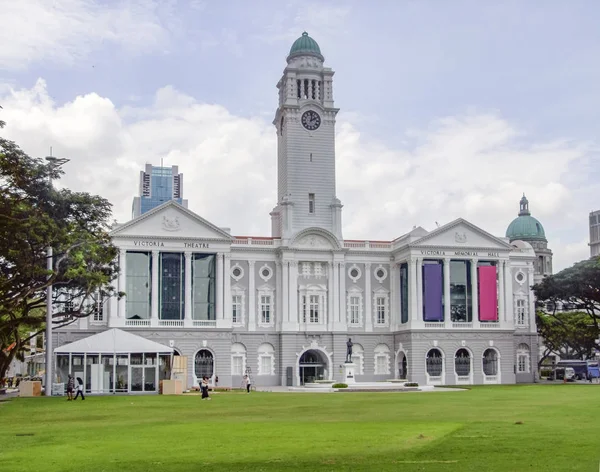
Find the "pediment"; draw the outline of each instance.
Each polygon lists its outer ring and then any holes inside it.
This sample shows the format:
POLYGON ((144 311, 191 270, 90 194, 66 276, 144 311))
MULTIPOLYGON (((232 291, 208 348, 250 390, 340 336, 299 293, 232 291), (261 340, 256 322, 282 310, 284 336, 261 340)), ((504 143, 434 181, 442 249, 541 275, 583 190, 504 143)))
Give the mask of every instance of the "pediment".
POLYGON ((423 247, 422 246, 453 248, 459 251, 462 247, 466 250, 479 248, 486 249, 511 250, 512 246, 507 242, 490 234, 474 225, 462 219, 458 219, 431 232, 425 236, 412 242, 411 246, 423 247))
POLYGON ((212 240, 232 240, 233 238, 225 231, 175 202, 170 201, 118 227, 111 232, 111 237, 142 237, 188 238, 212 240))
POLYGON ((309 228, 299 232, 293 237, 290 246, 300 249, 317 250, 327 250, 340 249, 340 245, 339 242, 332 233, 320 228, 309 228))

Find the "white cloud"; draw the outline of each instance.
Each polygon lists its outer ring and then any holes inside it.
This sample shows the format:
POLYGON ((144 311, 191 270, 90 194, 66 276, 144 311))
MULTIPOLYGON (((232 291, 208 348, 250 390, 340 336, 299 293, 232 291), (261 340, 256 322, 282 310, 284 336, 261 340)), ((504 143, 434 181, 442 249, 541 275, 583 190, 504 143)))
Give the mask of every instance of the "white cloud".
POLYGON ((176 28, 171 2, 147 0, 132 0, 111 5, 97 0, 31 0, 9 1, 1 0, 0 7, 2 14, 2 28, 0 28, 0 69, 23 69, 37 60, 51 63, 72 64, 108 43, 118 46, 120 50, 140 52, 162 51, 169 46, 170 30, 176 28))
MULTIPOLYGON (((542 221, 555 254, 555 268, 559 269, 587 256, 587 204, 582 202, 588 186, 578 166, 590 166, 591 155, 585 145, 564 141, 536 142, 496 114, 471 114, 438 120, 425 130, 411 130, 405 142, 414 143, 404 149, 392 149, 360 133, 358 127, 340 115, 338 122, 337 151, 338 194, 344 204, 344 233, 346 238, 394 239, 418 224, 430 229, 459 217, 463 217, 500 237, 518 211, 520 193, 526 191, 534 215, 542 221)), ((60 106, 53 102, 42 79, 31 88, 0 95, 4 107, 2 118, 8 123, 2 135, 14 140, 32 155, 44 156, 52 144, 55 155, 71 158, 62 185, 106 196, 115 206, 115 216, 120 222, 129 218, 132 198, 137 191, 139 171, 146 162, 158 164, 163 157, 166 165, 176 164, 184 174, 184 196, 189 200, 191 209, 218 225, 231 227, 234 234, 268 235, 270 230, 269 212, 276 202, 276 138, 272 124, 261 118, 248 119, 233 115, 222 106, 203 104, 169 86, 158 90, 152 105, 118 108, 107 98, 91 93, 60 106)))

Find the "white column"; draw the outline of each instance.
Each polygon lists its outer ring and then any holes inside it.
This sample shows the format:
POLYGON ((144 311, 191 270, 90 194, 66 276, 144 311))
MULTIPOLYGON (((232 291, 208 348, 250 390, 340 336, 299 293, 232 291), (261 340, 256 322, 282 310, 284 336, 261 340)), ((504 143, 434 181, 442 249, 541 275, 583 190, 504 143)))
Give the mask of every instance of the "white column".
POLYGON ((223 266, 223 253, 217 253, 216 276, 216 314, 217 324, 222 324, 224 313, 224 289, 223 266))
POLYGON ((346 316, 346 271, 344 262, 340 262, 340 268, 339 272, 340 276, 340 294, 339 301, 340 305, 338 323, 339 329, 343 330, 347 329, 346 316))
MULTIPOLYGON (((126 293, 126 249, 121 249, 119 253, 119 266, 118 285, 118 291, 126 293)), ((126 318, 126 296, 118 300, 118 318, 126 318)))
POLYGON ((185 252, 184 255, 185 259, 184 286, 184 324, 190 326, 191 326, 192 314, 192 252, 185 252))
POLYGON ((283 310, 284 304, 282 294, 283 293, 282 286, 282 264, 278 260, 275 264, 275 277, 276 283, 275 300, 275 304, 274 313, 276 326, 278 331, 282 330, 283 315, 284 311, 283 310))
POLYGON ((299 324, 298 309, 298 261, 290 261, 289 264, 289 310, 290 322, 295 327, 292 329, 296 329, 298 322, 299 324))
POLYGON ((510 260, 506 260, 504 263, 504 298, 505 316, 504 321, 509 324, 510 327, 514 327, 514 310, 513 295, 512 274, 510 266, 510 260))
POLYGON ((151 325, 158 325, 159 313, 159 279, 160 275, 159 268, 160 251, 152 251, 152 258, 151 265, 152 269, 151 280, 151 325))
POLYGON ((504 261, 498 261, 498 313, 499 311, 498 321, 502 321, 505 317, 505 299, 504 276, 505 266, 504 261))
POLYGON ((443 262, 443 282, 444 286, 443 290, 444 302, 444 323, 451 323, 451 308, 450 285, 450 259, 444 257, 443 262))
POLYGON ((478 259, 471 259, 471 290, 472 310, 473 328, 480 328, 479 317, 479 311, 478 288, 478 269, 477 271, 478 259))
POLYGON ((231 260, 231 254, 225 252, 224 257, 223 273, 224 289, 224 301, 223 305, 224 309, 224 327, 228 327, 228 328, 232 326, 232 306, 231 283, 231 276, 230 272, 231 260))
POLYGON ((535 283, 534 280, 534 271, 532 263, 528 268, 527 272, 528 274, 527 288, 528 290, 528 330, 532 333, 538 332, 537 331, 535 315, 535 299, 534 294, 531 288, 535 283))
POLYGON ((422 259, 418 258, 416 262, 417 276, 417 308, 418 320, 423 322, 423 270, 422 259))
POLYGON ((328 290, 328 311, 327 315, 328 327, 328 331, 333 331, 334 327, 334 319, 335 315, 334 302, 334 279, 333 275, 334 269, 334 265, 332 261, 328 261, 327 264, 328 290))
POLYGON ((340 315, 339 310, 340 312, 340 292, 339 279, 340 281, 339 272, 339 267, 340 263, 334 261, 333 266, 333 281, 334 287, 333 294, 334 298, 333 300, 334 306, 334 310, 332 314, 334 326, 338 326, 336 321, 340 315))
POLYGON ((257 321, 256 316, 257 316, 255 280, 255 261, 248 261, 248 269, 249 273, 248 275, 249 279, 248 292, 248 331, 255 331, 256 329, 257 321))
POLYGON ((410 319, 413 323, 419 321, 418 309, 417 290, 417 260, 411 258, 409 261, 409 308, 411 313, 410 319))
POLYGON ((282 260, 281 265, 281 285, 282 299, 280 311, 281 311, 282 323, 282 330, 289 330, 289 265, 288 261, 282 260))
POLYGON ((372 306, 372 294, 371 281, 372 277, 371 270, 371 263, 365 263, 365 295, 364 299, 365 307, 364 311, 365 321, 365 332, 373 332, 372 306))

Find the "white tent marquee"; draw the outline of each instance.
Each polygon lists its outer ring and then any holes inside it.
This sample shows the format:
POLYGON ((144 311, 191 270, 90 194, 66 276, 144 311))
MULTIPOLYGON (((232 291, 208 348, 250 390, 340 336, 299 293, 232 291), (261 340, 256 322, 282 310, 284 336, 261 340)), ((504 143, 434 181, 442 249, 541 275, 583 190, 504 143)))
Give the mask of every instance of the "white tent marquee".
POLYGON ((105 331, 54 349, 57 378, 57 382, 65 382, 69 374, 81 379, 86 393, 158 393, 160 381, 170 378, 173 352, 172 348, 119 329, 110 329, 105 331))

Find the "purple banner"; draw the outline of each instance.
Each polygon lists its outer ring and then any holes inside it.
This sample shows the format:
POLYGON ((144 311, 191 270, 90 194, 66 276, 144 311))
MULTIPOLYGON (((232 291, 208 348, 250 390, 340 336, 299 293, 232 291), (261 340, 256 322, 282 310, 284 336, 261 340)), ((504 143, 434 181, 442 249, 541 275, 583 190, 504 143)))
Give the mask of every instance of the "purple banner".
POLYGON ((443 277, 441 264, 423 264, 423 309, 424 321, 443 321, 444 317, 443 308, 443 277))

